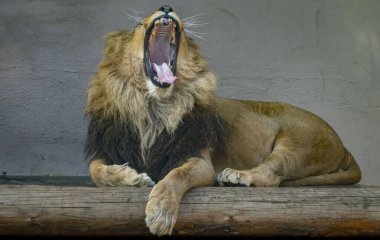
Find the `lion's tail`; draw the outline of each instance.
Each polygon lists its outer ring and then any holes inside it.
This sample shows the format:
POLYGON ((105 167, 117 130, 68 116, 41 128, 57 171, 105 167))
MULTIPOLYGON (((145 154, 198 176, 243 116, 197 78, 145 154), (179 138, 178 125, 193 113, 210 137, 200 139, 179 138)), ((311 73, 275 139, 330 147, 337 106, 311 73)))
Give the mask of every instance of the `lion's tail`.
POLYGON ((347 167, 345 169, 341 169, 338 171, 333 173, 316 176, 312 176, 301 179, 285 181, 280 186, 290 186, 325 185, 338 185, 355 184, 361 180, 361 171, 359 166, 354 158, 350 152, 345 148, 345 155, 343 161, 347 167))

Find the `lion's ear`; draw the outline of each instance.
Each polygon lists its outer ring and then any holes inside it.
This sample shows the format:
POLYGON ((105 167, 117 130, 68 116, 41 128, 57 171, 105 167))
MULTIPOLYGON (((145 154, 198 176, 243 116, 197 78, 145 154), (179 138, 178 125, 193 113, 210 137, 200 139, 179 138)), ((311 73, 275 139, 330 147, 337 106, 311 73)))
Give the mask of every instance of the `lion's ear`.
POLYGON ((130 33, 128 30, 123 30, 121 31, 113 32, 106 35, 106 44, 104 50, 104 54, 108 57, 114 58, 115 57, 120 56, 119 54, 121 49, 122 49, 123 44, 127 43, 126 42, 126 39, 129 37, 130 33))

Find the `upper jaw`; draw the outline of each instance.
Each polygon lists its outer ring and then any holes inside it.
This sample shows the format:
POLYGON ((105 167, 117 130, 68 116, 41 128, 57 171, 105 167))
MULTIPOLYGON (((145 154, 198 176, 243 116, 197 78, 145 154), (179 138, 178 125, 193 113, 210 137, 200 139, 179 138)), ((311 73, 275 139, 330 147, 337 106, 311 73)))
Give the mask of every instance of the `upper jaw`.
POLYGON ((155 86, 162 88, 166 88, 172 85, 176 79, 176 70, 177 58, 181 34, 180 27, 180 21, 174 12, 167 14, 161 12, 157 12, 151 16, 146 28, 144 42, 144 67, 146 75, 155 86))

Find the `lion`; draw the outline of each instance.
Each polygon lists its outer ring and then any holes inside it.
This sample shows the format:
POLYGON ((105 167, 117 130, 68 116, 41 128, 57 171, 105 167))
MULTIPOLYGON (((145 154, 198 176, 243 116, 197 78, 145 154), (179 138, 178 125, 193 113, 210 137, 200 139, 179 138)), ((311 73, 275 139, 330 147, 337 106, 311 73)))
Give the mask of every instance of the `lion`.
POLYGON ((223 98, 215 96, 216 76, 209 70, 207 62, 201 55, 195 41, 185 34, 185 24, 170 6, 165 5, 140 22, 132 31, 124 30, 108 34, 104 54, 104 58, 90 84, 88 91, 88 100, 86 115, 89 121, 86 150, 89 161, 89 172, 92 180, 98 187, 119 186, 152 187, 145 210, 147 228, 155 235, 171 235, 175 224, 181 199, 189 189, 200 186, 231 185, 240 185, 262 187, 352 184, 359 182, 361 178, 360 168, 335 131, 321 118, 310 112, 284 103, 248 101, 223 98))

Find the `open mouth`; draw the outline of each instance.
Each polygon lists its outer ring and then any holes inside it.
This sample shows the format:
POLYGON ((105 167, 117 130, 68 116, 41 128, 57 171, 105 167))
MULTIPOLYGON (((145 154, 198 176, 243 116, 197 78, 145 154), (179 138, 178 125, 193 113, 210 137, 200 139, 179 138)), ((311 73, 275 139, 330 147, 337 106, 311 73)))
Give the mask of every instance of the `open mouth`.
POLYGON ((179 45, 180 32, 178 22, 173 18, 168 15, 163 15, 155 19, 154 19, 145 34, 144 45, 144 56, 145 72, 154 85, 163 88, 168 87, 176 81, 176 64, 179 45))

